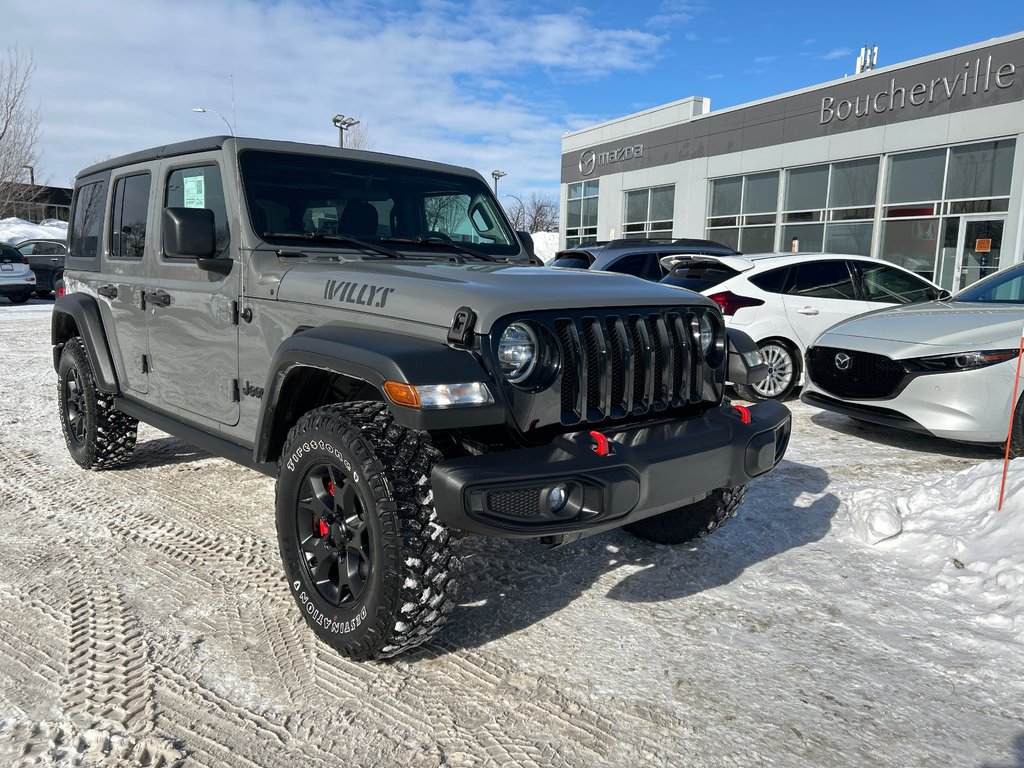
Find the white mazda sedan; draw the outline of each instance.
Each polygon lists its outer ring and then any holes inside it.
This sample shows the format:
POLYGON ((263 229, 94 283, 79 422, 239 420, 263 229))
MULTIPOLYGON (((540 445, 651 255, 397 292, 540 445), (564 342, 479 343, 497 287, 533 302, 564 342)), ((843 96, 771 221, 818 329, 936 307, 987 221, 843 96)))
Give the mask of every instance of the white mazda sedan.
POLYGON ((1013 392, 1024 322, 1024 265, 1018 265, 996 273, 946 300, 881 310, 838 323, 818 337, 806 352, 807 379, 801 400, 812 405, 869 422, 966 442, 1001 444, 1007 440, 1011 411, 1015 413, 1010 455, 1024 455, 1024 399, 1019 391, 1014 403, 1013 392))

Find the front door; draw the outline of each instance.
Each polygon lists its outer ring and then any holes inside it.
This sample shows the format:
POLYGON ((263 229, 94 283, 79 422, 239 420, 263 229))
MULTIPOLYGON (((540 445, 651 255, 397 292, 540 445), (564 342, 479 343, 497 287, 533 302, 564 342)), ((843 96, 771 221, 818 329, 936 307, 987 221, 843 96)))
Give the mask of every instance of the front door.
POLYGON ((942 287, 953 292, 960 290, 998 270, 1004 226, 1006 217, 984 214, 945 218, 943 240, 939 253, 936 281, 942 287))
MULTIPOLYGON (((157 278, 146 295, 152 368, 151 381, 160 405, 185 417, 198 417, 226 425, 236 425, 239 419, 237 380, 238 372, 238 329, 234 309, 240 290, 240 270, 237 264, 227 276, 200 269, 194 259, 168 257, 160 248, 156 265, 157 278)), ((224 191, 219 168, 212 160, 208 163, 174 167, 164 166, 161 207, 188 207, 205 208, 213 210, 217 236, 217 251, 223 258, 230 258, 231 251, 224 191)))

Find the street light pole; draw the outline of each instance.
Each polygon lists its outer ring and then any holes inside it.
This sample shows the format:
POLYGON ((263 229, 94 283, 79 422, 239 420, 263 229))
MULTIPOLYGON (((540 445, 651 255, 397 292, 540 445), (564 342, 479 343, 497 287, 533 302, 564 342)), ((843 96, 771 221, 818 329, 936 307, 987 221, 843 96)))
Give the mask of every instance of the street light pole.
POLYGON ((332 118, 332 122, 339 130, 338 142, 339 149, 344 147, 344 132, 360 123, 358 119, 338 114, 332 118))
POLYGON ((502 177, 506 176, 508 174, 501 170, 494 170, 491 172, 494 182, 494 193, 497 198, 497 190, 498 180, 502 177))
POLYGON ((215 110, 202 107, 192 108, 192 111, 198 113, 211 113, 216 115, 222 119, 228 129, 231 136, 234 137, 234 130, 232 126, 222 114, 215 110))
POLYGON ((31 220, 33 217, 32 215, 35 211, 36 187, 34 177, 34 169, 32 165, 22 165, 21 169, 28 169, 30 177, 31 196, 28 204, 29 208, 29 216, 31 220))

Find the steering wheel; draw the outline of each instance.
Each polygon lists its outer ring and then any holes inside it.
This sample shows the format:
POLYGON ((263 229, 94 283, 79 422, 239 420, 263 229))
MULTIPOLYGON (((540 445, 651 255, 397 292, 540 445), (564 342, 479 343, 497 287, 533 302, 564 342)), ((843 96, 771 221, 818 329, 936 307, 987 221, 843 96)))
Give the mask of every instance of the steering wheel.
POLYGON ((437 241, 450 244, 454 242, 449 235, 439 231, 427 231, 418 236, 418 239, 424 241, 437 241))

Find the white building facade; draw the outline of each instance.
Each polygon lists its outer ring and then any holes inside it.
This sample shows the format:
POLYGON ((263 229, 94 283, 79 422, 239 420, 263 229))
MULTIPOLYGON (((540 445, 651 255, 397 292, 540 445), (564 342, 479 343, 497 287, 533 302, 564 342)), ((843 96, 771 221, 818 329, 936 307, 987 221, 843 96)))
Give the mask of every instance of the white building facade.
POLYGON ((713 113, 707 99, 695 96, 565 135, 562 145, 560 237, 565 246, 624 237, 707 237, 749 254, 777 251, 823 251, 869 255, 901 264, 954 291, 1000 268, 1024 260, 1024 32, 713 113))

